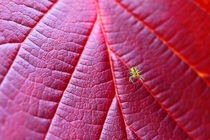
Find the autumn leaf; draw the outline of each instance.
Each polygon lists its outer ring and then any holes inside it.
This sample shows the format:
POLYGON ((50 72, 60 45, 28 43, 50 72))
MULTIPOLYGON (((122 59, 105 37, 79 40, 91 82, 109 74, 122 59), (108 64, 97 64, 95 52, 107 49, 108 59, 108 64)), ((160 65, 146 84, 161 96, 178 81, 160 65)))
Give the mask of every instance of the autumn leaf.
POLYGON ((205 140, 210 139, 210 42, 210 29, 209 2, 200 0, 78 0, 0 0, 0 134, 0 139, 9 140, 34 139, 32 140, 47 139, 51 140, 60 139, 122 139, 172 139, 176 140, 191 139, 205 140), (142 71, 143 81, 134 78, 134 83, 129 82, 129 67, 137 66, 142 71))

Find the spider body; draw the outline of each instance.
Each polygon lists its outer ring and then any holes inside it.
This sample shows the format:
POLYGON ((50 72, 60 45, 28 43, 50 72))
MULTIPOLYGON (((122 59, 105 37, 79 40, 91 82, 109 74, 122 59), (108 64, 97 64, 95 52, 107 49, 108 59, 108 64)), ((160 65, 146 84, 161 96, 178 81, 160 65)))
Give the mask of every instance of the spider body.
POLYGON ((129 81, 132 82, 133 82, 132 79, 135 78, 139 78, 143 83, 143 79, 145 79, 139 74, 143 71, 137 71, 139 70, 135 67, 130 68, 132 69, 129 68, 129 74, 132 76, 129 77, 129 81))

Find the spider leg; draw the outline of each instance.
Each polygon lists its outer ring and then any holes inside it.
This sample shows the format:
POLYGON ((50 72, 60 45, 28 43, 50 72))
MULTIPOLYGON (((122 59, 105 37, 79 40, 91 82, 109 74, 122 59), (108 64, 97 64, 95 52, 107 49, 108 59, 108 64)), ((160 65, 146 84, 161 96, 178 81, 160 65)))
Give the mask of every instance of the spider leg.
POLYGON ((143 83, 144 78, 141 76, 139 78, 143 83))
POLYGON ((129 72, 132 76, 132 73, 130 69, 130 66, 129 68, 129 72))
POLYGON ((133 77, 134 76, 130 76, 129 79, 129 81, 133 83, 132 79, 133 77))
POLYGON ((143 81, 143 79, 139 78, 141 81, 142 83, 143 81))
POLYGON ((136 69, 138 73, 138 67, 136 65, 136 69))
POLYGON ((142 71, 142 70, 137 72, 140 74, 142 71))

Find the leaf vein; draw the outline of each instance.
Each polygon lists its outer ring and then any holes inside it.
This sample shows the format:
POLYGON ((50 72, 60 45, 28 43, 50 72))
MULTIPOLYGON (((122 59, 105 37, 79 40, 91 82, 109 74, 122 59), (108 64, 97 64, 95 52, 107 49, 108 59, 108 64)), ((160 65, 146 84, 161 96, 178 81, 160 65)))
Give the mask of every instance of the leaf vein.
POLYGON ((64 97, 64 93, 67 89, 69 83, 70 83, 72 76, 75 71, 76 68, 79 63, 81 57, 83 53, 85 47, 89 39, 89 37, 90 37, 96 23, 96 19, 92 27, 88 37, 86 41, 80 56, 78 60, 76 65, 75 66, 71 76, 70 76, 65 88, 63 92, 62 93, 61 97, 59 101, 56 109, 54 114, 52 118, 49 126, 44 137, 45 140, 48 133, 50 133, 49 130, 50 130, 50 126, 51 126, 54 119, 57 111, 59 107, 59 103, 60 104, 63 97, 64 97))
POLYGON ((196 67, 189 63, 189 61, 182 56, 179 52, 174 49, 173 46, 168 43, 168 41, 156 32, 155 29, 154 29, 148 25, 148 24, 144 22, 145 21, 141 19, 126 8, 126 7, 116 0, 113 0, 116 4, 122 8, 122 9, 133 17, 139 22, 149 31, 154 35, 165 45, 180 59, 194 71, 204 82, 208 85, 208 84, 202 75, 201 71, 200 73, 199 71, 196 67))
POLYGON ((30 29, 28 33, 25 37, 25 38, 22 42, 21 44, 19 41, 20 45, 19 43, 19 48, 18 49, 15 57, 7 72, 2 80, 0 84, 0 86, 2 82, 3 84, 3 82, 7 76, 7 75, 9 72, 16 59, 18 55, 23 42, 25 41, 33 30, 40 22, 45 16, 46 15, 47 15, 52 8, 57 4, 58 0, 53 4, 52 3, 51 7, 49 7, 49 10, 45 13, 43 15, 39 20, 40 21, 36 21, 38 22, 30 29))

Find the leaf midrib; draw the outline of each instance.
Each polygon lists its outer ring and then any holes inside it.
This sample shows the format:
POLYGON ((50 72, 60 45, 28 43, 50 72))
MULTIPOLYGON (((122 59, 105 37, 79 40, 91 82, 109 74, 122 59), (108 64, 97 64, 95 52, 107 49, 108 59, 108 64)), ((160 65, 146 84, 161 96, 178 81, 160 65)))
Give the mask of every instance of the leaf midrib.
MULTIPOLYGON (((115 97, 116 97, 118 104, 119 104, 120 112, 122 116, 125 127, 124 126, 125 130, 126 133, 126 126, 130 127, 126 124, 125 118, 124 120, 124 116, 122 112, 122 109, 118 95, 116 84, 114 73, 113 66, 111 59, 111 56, 109 44, 106 37, 103 25, 101 19, 100 15, 99 6, 98 2, 95 0, 96 10, 97 14, 97 18, 99 21, 100 27, 102 32, 102 36, 103 35, 106 46, 108 53, 109 58, 109 62, 111 70, 111 73, 113 80, 115 95, 112 100, 110 104, 109 109, 107 111, 106 118, 105 116, 104 122, 105 124, 106 119, 108 115, 109 110, 115 97)), ((100 139, 103 129, 104 125, 103 123, 103 126, 100 133, 99 139, 100 139)), ((126 138, 128 139, 127 132, 126 134, 126 138)))

